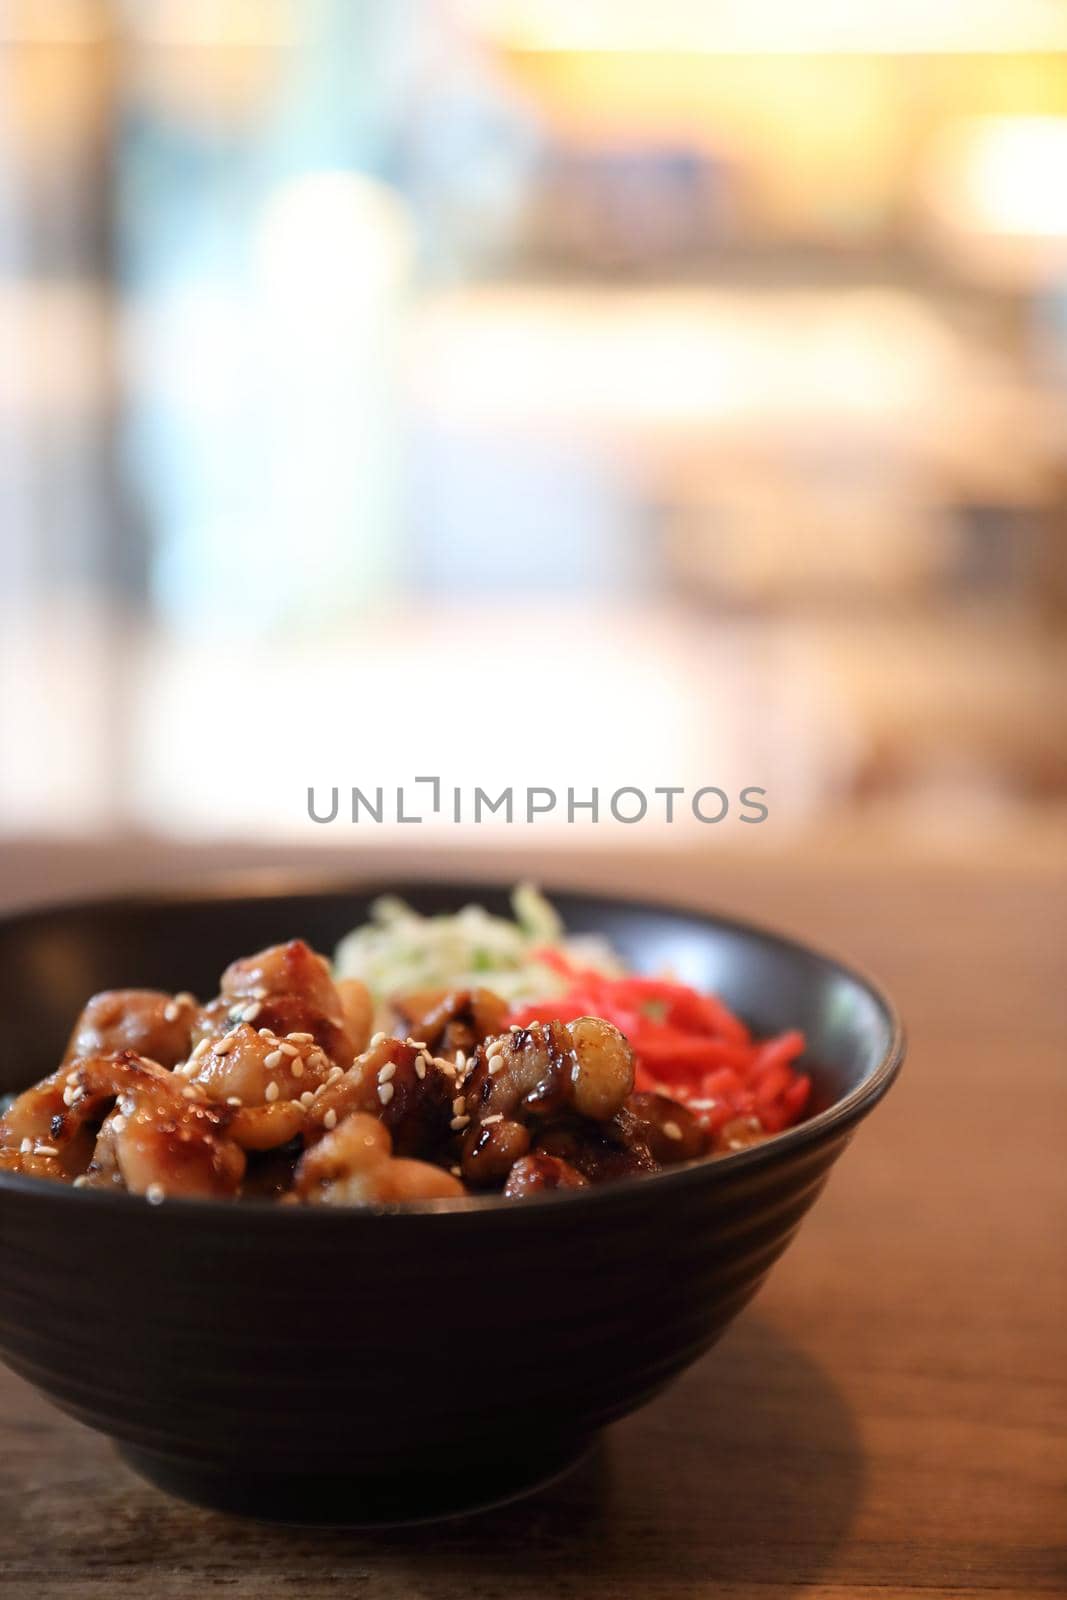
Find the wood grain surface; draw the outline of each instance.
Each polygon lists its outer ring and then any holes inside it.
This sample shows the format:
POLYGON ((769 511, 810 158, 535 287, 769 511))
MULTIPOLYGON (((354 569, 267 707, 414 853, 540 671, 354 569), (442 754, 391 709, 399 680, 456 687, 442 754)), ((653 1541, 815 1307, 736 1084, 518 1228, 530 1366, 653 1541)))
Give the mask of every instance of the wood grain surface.
MULTIPOLYGON (((910 1030, 911 1050, 901 1081, 847 1151, 825 1194, 754 1306, 669 1394, 612 1430, 581 1468, 534 1499, 477 1517, 403 1532, 306 1532, 256 1526, 189 1508, 143 1485, 119 1463, 106 1440, 63 1418, 13 1375, 0 1374, 0 1586, 10 1595, 96 1600, 121 1595, 187 1600, 216 1592, 249 1600, 357 1596, 373 1600, 539 1600, 555 1595, 592 1600, 770 1597, 799 1590, 813 1596, 1019 1596, 1067 1594, 1067 1260, 1067 1001, 1063 872, 1001 862, 970 869, 820 857, 540 862, 545 877, 677 896, 781 924, 869 966, 897 996, 910 1030)), ((114 865, 97 856, 79 871, 73 856, 27 885, 33 862, 21 853, 24 890, 103 883, 114 865)), ((170 874, 198 871, 204 861, 175 859, 170 874)), ((482 861, 486 876, 514 863, 482 861)), ((152 876, 147 856, 133 876, 152 876)))

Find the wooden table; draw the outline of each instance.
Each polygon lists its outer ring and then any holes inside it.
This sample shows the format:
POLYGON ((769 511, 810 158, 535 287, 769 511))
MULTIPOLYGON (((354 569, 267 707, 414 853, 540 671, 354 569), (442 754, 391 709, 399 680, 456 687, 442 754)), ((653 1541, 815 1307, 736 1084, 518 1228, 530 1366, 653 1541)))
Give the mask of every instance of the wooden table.
POLYGON ((911 1052, 902 1080, 847 1153, 823 1198, 757 1302, 669 1395, 613 1429, 586 1465, 537 1498, 478 1518, 399 1533, 299 1532, 244 1524, 169 1501, 124 1470, 105 1441, 61 1417, 15 1377, 0 1376, 0 1573, 10 1594, 87 1600, 108 1597, 318 1597, 617 1600, 670 1600, 673 1596, 768 1597, 798 1589, 819 1597, 1067 1594, 1064 1518, 1067 1471, 1067 1178, 1063 874, 1000 863, 975 871, 816 857, 783 861, 751 854, 748 859, 588 862, 569 876, 649 886, 787 925, 870 966, 898 997, 910 1028, 911 1052))

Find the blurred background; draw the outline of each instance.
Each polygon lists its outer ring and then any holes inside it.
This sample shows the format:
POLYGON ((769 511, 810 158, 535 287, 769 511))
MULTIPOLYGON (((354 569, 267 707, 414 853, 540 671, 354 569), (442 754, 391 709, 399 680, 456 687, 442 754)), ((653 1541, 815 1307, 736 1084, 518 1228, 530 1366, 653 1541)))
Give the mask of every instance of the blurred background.
POLYGON ((608 824, 403 828, 404 847, 612 849, 817 849, 991 856, 1061 848, 1067 794, 1067 7, 1055 0, 655 0, 0 0, 0 817, 7 863, 36 895, 86 842, 158 861, 209 844, 225 859, 396 846, 398 829, 310 824, 307 786, 389 786, 437 772, 447 785, 765 787, 772 816, 763 828, 608 824))

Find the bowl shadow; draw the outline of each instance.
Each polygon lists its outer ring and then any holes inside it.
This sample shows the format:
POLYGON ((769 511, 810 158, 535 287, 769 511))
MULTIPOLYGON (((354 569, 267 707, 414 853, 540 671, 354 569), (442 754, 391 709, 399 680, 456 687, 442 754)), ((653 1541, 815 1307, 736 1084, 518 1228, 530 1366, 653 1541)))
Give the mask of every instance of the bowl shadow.
MULTIPOLYGON (((711 1591, 712 1585, 757 1585, 764 1600, 794 1592, 826 1572, 848 1531, 863 1488, 864 1464, 853 1414, 828 1374, 765 1318, 749 1313, 730 1329, 719 1346, 648 1407, 611 1428, 573 1471, 526 1500, 450 1521, 377 1530, 293 1527, 254 1522, 196 1508, 164 1495, 123 1469, 105 1439, 62 1421, 41 1402, 31 1401, 21 1449, 2 1474, 11 1521, 0 1547, 13 1572, 78 1575, 80 1597, 109 1596, 118 1575, 131 1593, 178 1597, 220 1586, 241 1600, 293 1593, 312 1600, 353 1592, 428 1600, 544 1600, 544 1595, 611 1598, 711 1591)), ((506 1395, 501 1405, 501 1430, 508 1428, 506 1395)))
POLYGON ((452 1594, 456 1578, 465 1575, 470 1596, 510 1595, 654 1595, 662 1589, 720 1583, 754 1583, 768 1596, 792 1591, 823 1573, 848 1530, 863 1487, 863 1459, 852 1412, 827 1374, 764 1319, 750 1314, 729 1331, 720 1345, 647 1409, 611 1428, 573 1472, 530 1499, 451 1523, 365 1534, 349 1546, 373 1565, 387 1564, 421 1596, 452 1594))

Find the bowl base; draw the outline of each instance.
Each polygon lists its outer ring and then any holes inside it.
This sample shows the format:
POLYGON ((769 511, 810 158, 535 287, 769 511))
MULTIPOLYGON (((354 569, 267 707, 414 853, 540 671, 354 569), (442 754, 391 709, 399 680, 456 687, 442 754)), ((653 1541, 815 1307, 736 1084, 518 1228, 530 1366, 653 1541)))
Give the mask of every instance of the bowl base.
POLYGON ((467 1463, 458 1458, 438 1472, 411 1470, 393 1476, 332 1473, 264 1472, 232 1466, 215 1468, 188 1462, 125 1443, 117 1445, 119 1455, 133 1470, 163 1491, 205 1508, 266 1521, 292 1525, 385 1527, 429 1522, 483 1511, 523 1497, 547 1486, 576 1466, 591 1446, 591 1438, 541 1441, 518 1457, 467 1463))

